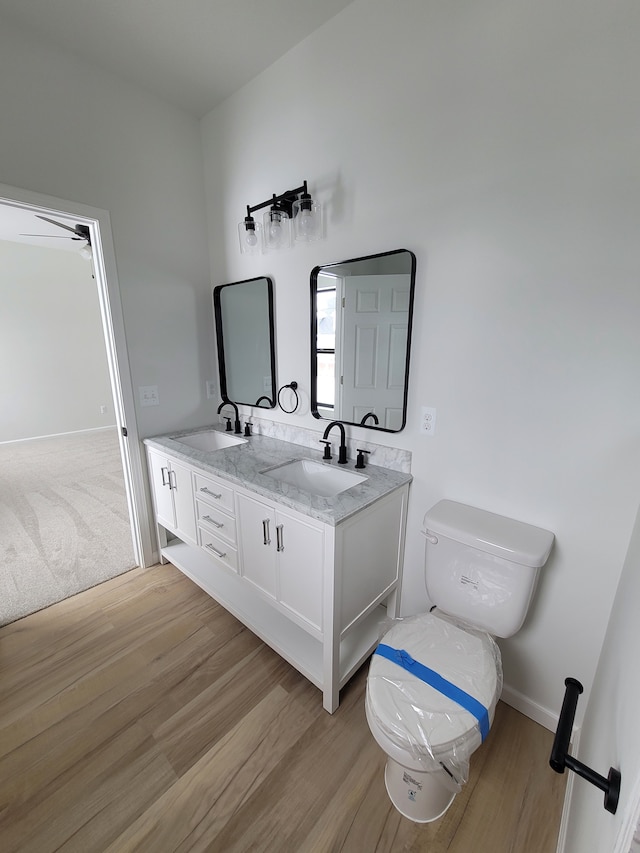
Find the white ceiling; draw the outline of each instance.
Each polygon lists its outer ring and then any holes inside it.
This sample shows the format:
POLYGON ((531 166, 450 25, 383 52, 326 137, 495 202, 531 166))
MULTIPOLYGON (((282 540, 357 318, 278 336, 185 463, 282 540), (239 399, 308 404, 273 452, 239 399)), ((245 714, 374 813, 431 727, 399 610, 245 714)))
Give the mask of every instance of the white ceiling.
POLYGON ((136 84, 199 117, 207 113, 348 5, 353 0, 0 0, 0 25, 3 18, 40 36, 43 40, 136 84))
MULTIPOLYGON (((261 72, 349 4, 353 0, 0 0, 0 27, 3 19, 33 33, 42 40, 139 86, 197 117, 203 116, 261 72)), ((75 251, 82 244, 64 237, 65 231, 36 218, 32 212, 0 204, 0 239, 75 251), (51 235, 41 239, 24 237, 25 233, 51 235)))

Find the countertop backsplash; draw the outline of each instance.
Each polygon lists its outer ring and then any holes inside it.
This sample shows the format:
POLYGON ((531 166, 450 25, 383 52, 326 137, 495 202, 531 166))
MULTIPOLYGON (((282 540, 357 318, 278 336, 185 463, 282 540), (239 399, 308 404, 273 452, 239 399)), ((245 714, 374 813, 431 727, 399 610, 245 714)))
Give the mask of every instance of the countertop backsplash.
MULTIPOLYGON (((253 434, 276 438, 294 444, 304 446, 310 449, 322 451, 323 446, 319 442, 329 421, 319 421, 323 428, 321 432, 272 421, 259 417, 250 417, 253 434)), ((370 454, 367 461, 374 465, 404 473, 411 473, 411 451, 385 446, 366 439, 349 437, 347 433, 346 441, 349 458, 355 460, 357 449, 368 450, 370 454)), ((339 443, 339 436, 337 431, 332 431, 331 438, 336 456, 339 443)), ((346 424, 345 429, 349 432, 350 427, 346 424)), ((247 419, 242 417, 243 424, 247 419)))

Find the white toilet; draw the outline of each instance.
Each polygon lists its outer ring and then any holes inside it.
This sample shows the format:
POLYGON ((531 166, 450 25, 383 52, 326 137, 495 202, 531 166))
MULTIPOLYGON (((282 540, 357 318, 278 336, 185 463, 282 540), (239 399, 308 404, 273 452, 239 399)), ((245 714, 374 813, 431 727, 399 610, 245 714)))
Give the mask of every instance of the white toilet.
POLYGON ((502 689, 501 654, 492 636, 511 637, 522 626, 534 592, 540 568, 545 564, 553 544, 554 533, 450 500, 442 500, 425 515, 426 556, 425 565, 427 592, 436 606, 432 612, 395 622, 383 637, 371 660, 366 691, 366 717, 373 736, 388 757, 385 769, 385 783, 390 799, 403 816, 417 822, 429 822, 442 817, 468 778, 469 758, 487 736, 502 689))

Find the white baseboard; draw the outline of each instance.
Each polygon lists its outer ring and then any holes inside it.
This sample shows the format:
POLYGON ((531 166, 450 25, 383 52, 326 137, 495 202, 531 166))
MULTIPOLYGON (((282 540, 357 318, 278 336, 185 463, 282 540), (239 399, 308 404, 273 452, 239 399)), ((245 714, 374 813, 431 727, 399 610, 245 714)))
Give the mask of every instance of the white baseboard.
POLYGON ((9 444, 15 444, 30 441, 59 437, 69 435, 75 435, 106 430, 111 430, 116 428, 116 423, 103 426, 78 430, 74 430, 61 433, 42 435, 5 441, 1 441, 0 445, 9 444))
POLYGON ((567 836, 567 830, 569 814, 572 797, 572 793, 575 776, 573 773, 569 773, 566 786, 560 825, 558 835, 558 840, 556 849, 556 853, 564 853, 567 836))
MULTIPOLYGON (((556 853, 564 853, 567 836, 567 831, 570 809, 572 801, 572 794, 575 778, 575 773, 568 771, 564 799, 560 825, 559 829, 556 853)), ((581 731, 581 727, 573 727, 571 742, 569 746, 569 753, 574 756, 577 756, 581 731)))
POLYGON ((505 684, 503 687, 501 698, 504 702, 547 729, 555 733, 559 717, 556 713, 540 705, 519 692, 505 684))

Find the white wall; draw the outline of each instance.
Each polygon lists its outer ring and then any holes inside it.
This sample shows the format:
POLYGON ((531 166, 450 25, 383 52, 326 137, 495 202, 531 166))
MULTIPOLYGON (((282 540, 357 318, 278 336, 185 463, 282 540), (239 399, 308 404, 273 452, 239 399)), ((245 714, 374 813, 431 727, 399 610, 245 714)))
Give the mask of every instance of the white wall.
MULTIPOLYGON (((424 609, 422 516, 439 498, 453 498, 554 530, 558 540, 525 629, 502 646, 508 688, 557 714, 568 674, 591 684, 640 495, 640 396, 637 392, 640 359, 637 215, 640 198, 637 159, 640 125, 637 99, 639 8, 638 3, 555 0, 514 4, 508 0, 441 2, 418 0, 358 0, 202 121, 214 284, 265 275, 274 277, 279 385, 297 379, 304 398, 309 388, 309 273, 314 265, 401 247, 415 251, 418 260, 416 311, 407 428, 386 443, 413 451, 413 482, 409 512, 403 601, 405 613, 424 609), (236 228, 247 207, 306 180, 328 207, 327 241, 256 259, 238 254, 236 228), (421 405, 437 407, 437 434, 430 439, 419 435, 417 425, 421 405)), ((301 413, 273 417, 304 427, 317 427, 305 404, 301 413)))
POLYGON ((0 318, 0 442, 109 426, 116 424, 102 328, 97 288, 91 273, 92 265, 75 253, 0 240, 0 291, 2 303, 0 318))
POLYGON ((609 851, 613 853, 628 853, 637 819, 640 802, 640 733, 637 710, 640 703, 640 681, 637 673, 640 656, 640 622, 637 615, 640 602, 640 515, 639 511, 616 595, 580 738, 578 759, 606 778, 611 765, 621 771, 620 799, 616 815, 612 816, 602 808, 603 794, 579 778, 574 779, 572 800, 567 823, 565 853, 583 853, 588 850, 609 851))
POLYGON ((54 49, 3 21, 0 31, 0 183, 85 204, 110 213, 133 386, 159 385, 160 406, 138 409, 138 425, 141 437, 188 425, 198 425, 212 420, 213 402, 205 399, 205 382, 213 373, 213 336, 199 124, 195 119, 150 95, 54 49))

